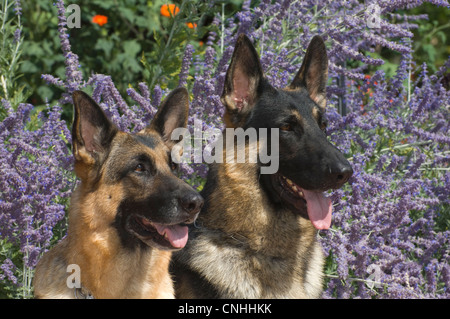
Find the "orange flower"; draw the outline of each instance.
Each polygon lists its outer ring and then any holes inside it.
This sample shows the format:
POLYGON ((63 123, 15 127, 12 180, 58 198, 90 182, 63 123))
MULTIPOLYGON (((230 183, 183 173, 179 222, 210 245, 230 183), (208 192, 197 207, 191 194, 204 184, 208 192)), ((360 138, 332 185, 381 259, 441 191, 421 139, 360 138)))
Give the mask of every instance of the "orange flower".
POLYGON ((108 22, 108 17, 103 15, 96 15, 92 18, 92 22, 98 24, 100 26, 102 26, 108 22))
POLYGON ((187 28, 193 29, 197 27, 197 25, 198 24, 189 22, 185 24, 189 27, 187 28))
POLYGON ((166 5, 162 5, 160 10, 160 14, 165 17, 172 17, 176 15, 179 11, 180 9, 174 4, 164 4, 166 5))

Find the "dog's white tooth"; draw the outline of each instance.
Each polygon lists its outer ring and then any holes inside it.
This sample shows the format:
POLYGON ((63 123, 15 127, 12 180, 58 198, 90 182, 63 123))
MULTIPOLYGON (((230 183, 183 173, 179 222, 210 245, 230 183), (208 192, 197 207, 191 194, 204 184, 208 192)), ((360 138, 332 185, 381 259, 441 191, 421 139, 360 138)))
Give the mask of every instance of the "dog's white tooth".
POLYGON ((298 194, 302 197, 304 197, 304 195, 302 191, 299 191, 298 194))
POLYGON ((286 178, 287 183, 291 186, 294 184, 291 180, 286 178))

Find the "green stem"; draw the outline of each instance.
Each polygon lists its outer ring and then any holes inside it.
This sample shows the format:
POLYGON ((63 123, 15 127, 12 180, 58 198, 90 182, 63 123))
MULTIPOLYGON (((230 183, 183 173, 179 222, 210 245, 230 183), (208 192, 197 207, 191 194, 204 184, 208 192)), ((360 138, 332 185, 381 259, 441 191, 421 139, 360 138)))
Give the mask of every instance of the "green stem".
POLYGON ((225 24, 225 15, 224 11, 225 5, 226 4, 222 3, 222 13, 221 18, 222 22, 221 27, 221 54, 223 54, 224 46, 224 42, 225 24))
POLYGON ((3 50, 5 47, 5 43, 6 37, 4 36, 5 28, 5 23, 7 19, 8 2, 9 1, 5 0, 3 2, 3 8, 4 10, 2 14, 2 25, 0 30, 3 35, 3 39, 2 48, 3 50))
MULTIPOLYGON (((379 153, 384 153, 391 150, 398 150, 415 146, 419 146, 431 144, 433 142, 431 141, 422 141, 424 142, 419 142, 406 144, 396 145, 392 147, 386 148, 380 150, 379 153)), ((354 160, 353 159, 353 157, 351 157, 347 159, 350 161, 354 160)))
MULTIPOLYGON (((160 57, 157 63, 158 66, 160 66, 162 62, 166 55, 166 52, 169 47, 176 29, 177 24, 179 19, 180 18, 176 17, 180 15, 176 15, 172 17, 174 19, 168 39, 165 46, 160 55, 160 57)), ((151 82, 149 88, 153 88, 154 85, 156 80, 160 75, 162 71, 159 67, 156 74, 152 77, 151 82)), ((181 13, 184 12, 184 8, 186 3, 187 2, 183 1, 180 8, 179 12, 181 13)))

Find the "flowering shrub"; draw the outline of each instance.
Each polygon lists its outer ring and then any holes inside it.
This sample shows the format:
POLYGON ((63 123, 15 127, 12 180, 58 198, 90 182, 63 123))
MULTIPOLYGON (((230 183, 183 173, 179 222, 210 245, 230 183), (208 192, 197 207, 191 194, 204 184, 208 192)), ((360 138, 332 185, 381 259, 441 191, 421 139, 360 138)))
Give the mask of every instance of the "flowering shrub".
POLYGON ((333 112, 329 113, 331 125, 329 132, 332 140, 350 155, 355 173, 347 187, 333 192, 332 197, 335 204, 334 225, 330 232, 321 233, 321 240, 332 264, 328 268, 330 281, 324 297, 357 297, 366 298, 374 296, 396 298, 448 298, 450 281, 449 254, 449 221, 450 215, 448 157, 450 143, 448 122, 450 95, 439 82, 439 76, 428 76, 425 64, 416 82, 405 90, 401 83, 411 77, 408 71, 411 61, 406 54, 401 63, 395 78, 388 80, 380 70, 371 79, 361 86, 361 90, 347 95, 349 105, 353 106, 350 113, 344 118, 333 112), (369 86, 374 93, 366 104, 363 92, 369 86), (413 93, 408 91, 415 86, 413 93))
MULTIPOLYGON (((222 129, 223 108, 220 98, 228 64, 237 34, 246 33, 255 43, 267 78, 276 87, 286 87, 300 66, 306 48, 312 36, 320 33, 327 43, 330 63, 327 116, 328 122, 327 134, 332 142, 346 154, 353 166, 354 174, 344 188, 330 192, 334 205, 332 229, 318 233, 327 259, 324 298, 450 298, 449 236, 450 216, 449 128, 450 94, 441 83, 450 68, 450 59, 434 74, 429 73, 427 65, 416 66, 413 58, 412 31, 427 15, 406 15, 397 10, 417 7, 423 1, 382 1, 362 3, 358 1, 278 1, 262 0, 252 9, 249 0, 244 1, 241 11, 229 19, 222 13, 215 14, 204 47, 186 43, 177 81, 166 82, 163 77, 127 89, 127 93, 134 104, 130 105, 120 94, 111 76, 94 74, 84 81, 77 54, 73 53, 69 42, 63 0, 57 1, 60 40, 65 62, 65 80, 49 74, 41 76, 48 83, 64 90, 60 104, 71 103, 70 93, 78 89, 92 90, 92 96, 122 130, 131 132, 142 129, 152 117, 165 93, 176 86, 187 86, 192 93, 189 127, 192 132, 200 123, 203 131, 212 128, 222 129), (385 61, 371 56, 381 46, 400 53, 401 59, 394 76, 387 76, 381 67, 385 61)), ((0 276, 13 284, 28 285, 19 275, 19 259, 30 275, 40 253, 51 246, 52 229, 63 217, 63 206, 74 184, 73 176, 69 174, 71 163, 66 143, 70 143, 70 136, 59 116, 61 109, 56 105, 34 126, 27 120, 32 105, 21 103, 15 112, 6 99, 2 103, 6 116, 0 124, 1 157, 0 194, 0 276), (11 257, 12 246, 19 247, 20 255, 11 257)), ((200 189, 208 170, 205 163, 182 166, 182 176, 200 189)), ((170 16, 175 24, 185 9, 183 5, 170 16)), ((448 1, 428 1, 449 10, 448 1)))
MULTIPOLYGON (((54 227, 64 218, 66 200, 71 193, 74 179, 71 173, 72 165, 72 156, 65 144, 71 141, 71 136, 65 122, 60 120, 61 109, 58 105, 50 109, 47 118, 43 113, 39 113, 39 129, 30 128, 30 115, 32 105, 21 103, 15 112, 7 101, 3 100, 2 104, 9 114, 0 124, 0 156, 2 160, 0 164, 0 212, 1 239, 6 241, 10 244, 20 247, 20 251, 23 255, 23 265, 25 270, 21 270, 24 287, 24 294, 29 294, 31 280, 32 276, 30 270, 34 268, 44 249, 50 245, 54 232, 54 227)), ((3 272, 0 276, 1 280, 7 279, 14 283, 19 280, 14 274, 15 265, 10 261, 13 257, 11 252, 4 252, 1 268, 3 272)))

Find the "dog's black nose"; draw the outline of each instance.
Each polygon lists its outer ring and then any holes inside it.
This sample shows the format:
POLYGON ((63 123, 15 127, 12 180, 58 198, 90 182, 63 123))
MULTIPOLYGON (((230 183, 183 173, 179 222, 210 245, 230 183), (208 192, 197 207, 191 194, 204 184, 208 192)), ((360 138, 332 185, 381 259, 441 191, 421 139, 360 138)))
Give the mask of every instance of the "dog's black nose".
POLYGON ((336 188, 340 188, 343 184, 347 182, 352 175, 353 174, 353 170, 351 166, 348 162, 339 162, 332 166, 331 168, 330 166, 330 173, 332 176, 332 178, 336 184, 336 188))
POLYGON ((202 196, 197 193, 189 193, 184 196, 180 198, 180 204, 185 211, 192 215, 195 214, 199 213, 201 208, 202 208, 204 201, 202 197, 202 196))

